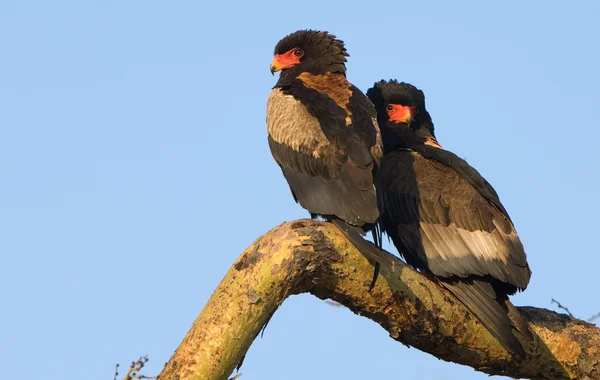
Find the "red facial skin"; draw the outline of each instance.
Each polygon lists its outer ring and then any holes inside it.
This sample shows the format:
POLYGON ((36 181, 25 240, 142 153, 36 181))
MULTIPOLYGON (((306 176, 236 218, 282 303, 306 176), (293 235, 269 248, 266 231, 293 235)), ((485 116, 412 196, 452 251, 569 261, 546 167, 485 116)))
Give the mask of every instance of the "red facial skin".
POLYGON ((410 123, 413 119, 415 112, 415 107, 405 106, 398 104, 388 104, 386 107, 386 111, 388 115, 390 121, 401 123, 410 123))
MULTIPOLYGON (((416 108, 413 106, 405 106, 397 104, 388 104, 386 107, 386 111, 388 115, 390 121, 397 123, 401 123, 410 124, 414 118, 414 116, 416 113, 416 108)), ((424 142, 424 144, 436 147, 441 149, 442 147, 437 141, 434 137, 427 137, 424 142)))
POLYGON ((275 56, 271 64, 271 68, 273 72, 279 71, 281 70, 290 68, 299 63, 300 63, 300 60, 304 54, 303 50, 298 48, 294 48, 284 53, 275 55, 275 56))

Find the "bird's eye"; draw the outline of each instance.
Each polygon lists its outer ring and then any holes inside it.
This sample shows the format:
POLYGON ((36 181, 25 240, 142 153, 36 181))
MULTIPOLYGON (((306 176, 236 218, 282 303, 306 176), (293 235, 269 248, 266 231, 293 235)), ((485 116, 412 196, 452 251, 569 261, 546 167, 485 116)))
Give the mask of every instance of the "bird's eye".
POLYGON ((386 110, 389 112, 393 111, 393 109, 394 109, 392 105, 388 104, 386 107, 386 110))
POLYGON ((298 57, 300 57, 304 55, 304 51, 302 49, 298 48, 294 50, 293 54, 298 57))

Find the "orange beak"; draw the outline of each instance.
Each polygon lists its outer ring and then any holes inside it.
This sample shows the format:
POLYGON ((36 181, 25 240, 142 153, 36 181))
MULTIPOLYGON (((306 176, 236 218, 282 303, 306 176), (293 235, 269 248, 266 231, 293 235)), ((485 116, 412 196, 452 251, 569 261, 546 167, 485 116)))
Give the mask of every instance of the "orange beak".
POLYGON ((409 123, 411 120, 412 122, 412 112, 410 108, 411 107, 404 107, 406 108, 402 109, 399 115, 399 120, 404 123, 409 123))
POLYGON ((272 61, 270 67, 271 74, 274 75, 274 73, 279 71, 285 68, 287 68, 285 64, 283 64, 280 60, 280 55, 276 55, 272 61))

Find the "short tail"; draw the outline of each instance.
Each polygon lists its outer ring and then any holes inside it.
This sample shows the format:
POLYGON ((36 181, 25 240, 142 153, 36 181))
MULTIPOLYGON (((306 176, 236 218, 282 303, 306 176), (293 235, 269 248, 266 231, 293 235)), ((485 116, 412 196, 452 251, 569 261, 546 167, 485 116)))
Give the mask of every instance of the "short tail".
POLYGON ((381 230, 377 224, 372 232, 375 245, 363 238, 365 233, 363 229, 359 227, 351 225, 337 218, 334 218, 330 221, 339 228, 353 245, 358 250, 366 257, 370 260, 375 262, 374 275, 368 291, 371 291, 375 285, 380 269, 380 263, 378 258, 382 254, 378 247, 381 247, 381 230))
POLYGON ((516 307, 512 304, 508 298, 506 298, 505 303, 507 307, 508 311, 508 315, 511 320, 513 327, 517 329, 520 333, 527 337, 528 340, 531 341, 533 340, 533 335, 531 331, 528 326, 528 324, 516 307))
POLYGON ((446 282, 442 281, 442 284, 456 296, 482 323, 500 342, 506 349, 522 358, 525 358, 525 352, 523 347, 513 333, 513 327, 522 333, 530 339, 532 339, 532 335, 527 326, 527 324, 518 311, 506 297, 498 296, 491 283, 483 280, 473 279, 475 280, 446 282))
POLYGON ((373 226, 371 230, 372 235, 374 244, 378 247, 376 248, 382 249, 383 239, 383 233, 380 220, 377 221, 377 222, 373 224, 373 226))

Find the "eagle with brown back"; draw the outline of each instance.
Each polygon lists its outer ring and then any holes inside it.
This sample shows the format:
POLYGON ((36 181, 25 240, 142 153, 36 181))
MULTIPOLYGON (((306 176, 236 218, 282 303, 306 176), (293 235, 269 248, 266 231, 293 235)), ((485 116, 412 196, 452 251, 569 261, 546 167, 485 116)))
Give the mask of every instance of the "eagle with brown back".
POLYGON ((376 246, 382 246, 378 223, 382 199, 376 187, 382 153, 382 144, 374 106, 364 94, 347 80, 345 62, 348 55, 342 41, 325 31, 301 30, 291 34, 279 41, 275 48, 275 56, 271 64, 271 73, 281 71, 280 76, 268 99, 267 112, 268 143, 273 156, 280 167, 288 183, 294 199, 314 217, 318 216, 335 223, 350 239, 358 249, 369 249, 369 244, 359 236, 371 229, 376 246))
POLYGON ((507 296, 527 287, 531 274, 524 249, 511 220, 493 187, 463 159, 442 148, 435 138, 433 122, 425 107, 424 93, 408 83, 380 81, 366 93, 376 107, 384 145, 384 155, 381 169, 385 212, 382 218, 382 226, 400 253, 410 265, 434 276, 437 280, 460 300, 508 350, 522 357, 526 353, 513 333, 513 328, 532 340, 527 324, 507 296))

